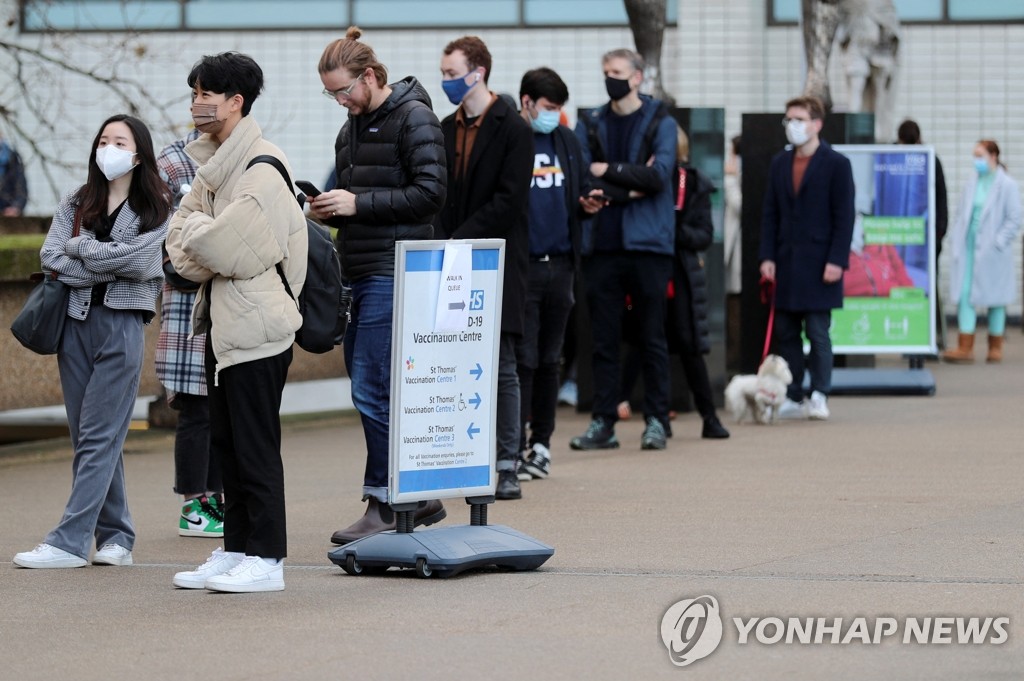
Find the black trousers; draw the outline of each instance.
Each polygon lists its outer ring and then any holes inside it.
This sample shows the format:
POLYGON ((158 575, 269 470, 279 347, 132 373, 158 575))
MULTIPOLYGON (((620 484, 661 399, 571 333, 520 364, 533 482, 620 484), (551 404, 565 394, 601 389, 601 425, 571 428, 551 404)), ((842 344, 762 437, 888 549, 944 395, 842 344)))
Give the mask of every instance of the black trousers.
POLYGON ((282 394, 293 352, 291 348, 275 356, 227 367, 214 377, 216 362, 211 346, 212 333, 207 334, 206 361, 209 398, 211 456, 220 463, 223 478, 225 499, 224 547, 226 551, 280 560, 287 555, 284 479, 281 452, 280 410, 282 394))
POLYGON ((593 345, 592 363, 594 390, 592 414, 615 423, 621 387, 620 357, 622 336, 622 321, 627 293, 631 298, 639 322, 642 341, 644 389, 643 411, 646 418, 654 417, 667 424, 669 407, 669 362, 665 326, 667 310, 667 285, 672 275, 672 256, 638 252, 619 252, 615 253, 596 253, 584 260, 583 269, 587 300, 592 323, 593 345))
POLYGON ((178 412, 174 452, 175 460, 175 492, 184 495, 204 494, 208 492, 223 493, 222 477, 219 462, 210 455, 210 425, 208 401, 206 396, 178 393, 174 395, 173 406, 178 412))
POLYGON ((525 309, 524 332, 516 344, 517 373, 519 377, 521 406, 520 411, 521 429, 519 450, 525 450, 527 445, 537 443, 549 448, 555 424, 560 377, 560 364, 567 322, 574 304, 574 264, 571 256, 555 256, 545 261, 531 261, 528 273, 528 289, 525 309))
POLYGON ((694 399, 694 405, 702 418, 707 418, 715 415, 715 410, 707 367, 703 355, 698 352, 694 353, 685 351, 679 355, 688 386, 694 399))
MULTIPOLYGON (((715 415, 715 409, 708 371, 703 355, 698 352, 691 352, 687 347, 679 355, 687 385, 693 397, 694 406, 703 419, 715 415)), ((630 348, 624 360, 623 373, 623 380, 621 401, 629 401, 642 368, 642 352, 637 348, 630 348)))

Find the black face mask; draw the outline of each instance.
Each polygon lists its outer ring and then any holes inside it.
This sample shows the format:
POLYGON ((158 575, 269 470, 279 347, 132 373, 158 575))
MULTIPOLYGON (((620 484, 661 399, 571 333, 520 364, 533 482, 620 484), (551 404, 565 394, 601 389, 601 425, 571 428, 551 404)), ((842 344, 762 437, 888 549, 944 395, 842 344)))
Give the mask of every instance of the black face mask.
POLYGON ((605 82, 606 90, 611 100, 617 101, 627 96, 631 90, 629 79, 618 79, 609 76, 605 78, 605 82))

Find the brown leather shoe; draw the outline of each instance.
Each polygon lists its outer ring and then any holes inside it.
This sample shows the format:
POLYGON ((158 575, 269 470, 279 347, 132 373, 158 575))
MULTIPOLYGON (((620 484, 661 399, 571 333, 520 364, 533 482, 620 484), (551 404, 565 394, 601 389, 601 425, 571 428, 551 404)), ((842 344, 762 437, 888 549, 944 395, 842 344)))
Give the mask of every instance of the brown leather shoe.
MULTIPOLYGON (((366 511, 360 519, 348 527, 335 532, 331 537, 331 542, 338 545, 343 545, 373 534, 396 529, 396 518, 395 514, 389 505, 379 502, 375 497, 369 497, 366 511)), ((447 514, 440 500, 420 501, 414 515, 414 526, 424 525, 429 526, 444 519, 447 514)))

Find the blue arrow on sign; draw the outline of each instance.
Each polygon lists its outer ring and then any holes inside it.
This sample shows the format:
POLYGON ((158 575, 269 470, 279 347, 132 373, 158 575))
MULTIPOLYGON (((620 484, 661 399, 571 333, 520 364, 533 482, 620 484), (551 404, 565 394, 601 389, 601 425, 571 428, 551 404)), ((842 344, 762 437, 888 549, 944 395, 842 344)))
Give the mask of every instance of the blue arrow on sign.
POLYGON ((474 406, 475 409, 479 409, 479 407, 482 402, 482 400, 479 393, 475 393, 475 397, 468 400, 468 403, 474 406))
POLYGON ((483 372, 483 370, 480 364, 476 363, 475 369, 471 369, 469 373, 472 375, 475 375, 477 381, 481 379, 483 372))
POLYGON ((474 434, 478 434, 480 432, 480 428, 475 428, 472 421, 467 430, 468 435, 472 441, 474 434))

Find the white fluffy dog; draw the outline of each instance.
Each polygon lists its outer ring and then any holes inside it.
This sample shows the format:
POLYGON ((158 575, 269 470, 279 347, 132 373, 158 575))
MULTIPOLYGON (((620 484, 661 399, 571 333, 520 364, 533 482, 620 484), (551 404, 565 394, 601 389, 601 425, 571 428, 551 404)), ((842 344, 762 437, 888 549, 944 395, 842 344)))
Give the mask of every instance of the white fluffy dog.
POLYGON ((786 398, 786 390, 793 378, 787 362, 780 356, 772 354, 767 356, 760 366, 756 375, 738 375, 732 378, 725 390, 725 402, 727 408, 738 423, 748 416, 752 417, 755 422, 762 424, 773 423, 780 407, 786 398))

